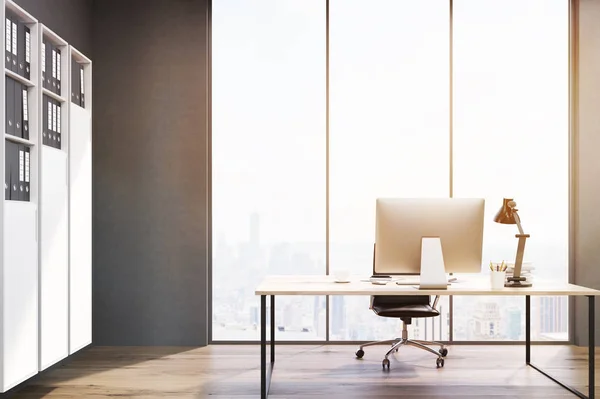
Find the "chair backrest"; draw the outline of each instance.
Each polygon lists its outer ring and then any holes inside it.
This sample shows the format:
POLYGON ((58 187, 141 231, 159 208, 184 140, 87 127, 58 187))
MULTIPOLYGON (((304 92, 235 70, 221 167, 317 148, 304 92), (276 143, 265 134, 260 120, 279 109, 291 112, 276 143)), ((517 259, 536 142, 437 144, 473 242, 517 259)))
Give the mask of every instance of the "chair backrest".
POLYGON ((426 295, 418 295, 412 296, 372 296, 372 306, 393 305, 426 305, 430 304, 430 296, 426 295))

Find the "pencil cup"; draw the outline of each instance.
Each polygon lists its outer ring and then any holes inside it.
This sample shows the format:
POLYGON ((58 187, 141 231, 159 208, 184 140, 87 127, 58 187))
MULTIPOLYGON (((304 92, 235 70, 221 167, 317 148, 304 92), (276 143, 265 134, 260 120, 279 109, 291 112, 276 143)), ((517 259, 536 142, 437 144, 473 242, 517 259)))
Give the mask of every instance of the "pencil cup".
POLYGON ((490 278, 491 284, 491 288, 494 289, 500 289, 504 288, 505 280, 505 276, 506 272, 504 271, 491 271, 490 278))

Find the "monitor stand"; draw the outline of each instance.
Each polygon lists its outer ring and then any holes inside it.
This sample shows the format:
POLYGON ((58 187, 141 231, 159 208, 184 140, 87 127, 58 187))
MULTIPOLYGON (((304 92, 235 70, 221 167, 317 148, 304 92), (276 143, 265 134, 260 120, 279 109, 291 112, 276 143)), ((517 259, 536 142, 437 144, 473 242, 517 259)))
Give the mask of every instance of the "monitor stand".
POLYGON ((420 289, 447 289, 448 281, 446 274, 440 237, 422 237, 421 250, 420 289))

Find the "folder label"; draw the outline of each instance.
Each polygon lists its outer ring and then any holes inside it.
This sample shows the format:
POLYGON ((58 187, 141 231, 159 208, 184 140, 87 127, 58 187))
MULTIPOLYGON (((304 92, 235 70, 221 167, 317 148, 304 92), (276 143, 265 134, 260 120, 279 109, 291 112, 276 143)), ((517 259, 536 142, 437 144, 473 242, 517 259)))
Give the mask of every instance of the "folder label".
POLYGON ((42 43, 42 56, 41 65, 42 63, 41 69, 44 74, 45 74, 46 68, 46 44, 44 43, 42 43))
POLYGON ((57 109, 56 104, 52 104, 52 114, 53 126, 52 130, 53 132, 57 132, 57 109))
POLYGON ((30 154, 29 152, 25 152, 25 182, 28 183, 30 182, 30 154))
POLYGON ((80 69, 80 82, 81 94, 84 94, 84 72, 82 66, 80 69))
POLYGON ((19 152, 19 181, 22 182, 24 181, 24 151, 20 149, 19 152))
POLYGON ((56 66, 57 70, 56 77, 59 82, 61 79, 61 58, 58 53, 58 52, 55 53, 57 54, 56 61, 56 66))
POLYGON ((25 59, 27 63, 30 63, 30 33, 31 32, 27 31, 25 33, 25 59))
POLYGON ((13 22, 12 25, 12 52, 16 57, 18 53, 17 50, 17 24, 13 22))
POLYGON ((5 36, 6 51, 11 52, 12 52, 12 48, 11 29, 12 23, 10 19, 6 18, 5 24, 6 28, 5 36))
POLYGON ((48 116, 48 131, 49 135, 51 130, 52 132, 52 120, 51 116, 52 112, 52 105, 50 100, 48 100, 48 112, 47 110, 48 116))
POLYGON ((23 119, 24 121, 28 121, 28 101, 27 90, 25 87, 23 90, 23 119))
POLYGON ((56 78, 56 58, 56 52, 53 48, 52 53, 52 77, 55 78, 56 78))

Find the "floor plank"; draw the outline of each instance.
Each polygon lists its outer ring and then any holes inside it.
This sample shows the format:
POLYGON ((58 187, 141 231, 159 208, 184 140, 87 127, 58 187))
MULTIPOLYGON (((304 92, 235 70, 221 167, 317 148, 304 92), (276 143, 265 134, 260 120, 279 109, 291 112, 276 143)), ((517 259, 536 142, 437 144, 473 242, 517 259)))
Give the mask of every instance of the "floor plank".
MULTIPOLYGON (((428 398, 536 398, 559 399, 576 397, 531 368, 524 365, 524 346, 450 346, 444 368, 436 369, 435 356, 412 347, 404 347, 392 358, 390 372, 382 372, 381 361, 387 347, 368 347, 364 359, 359 360, 354 358, 355 346, 341 345, 279 345, 276 352, 276 362, 270 397, 274 399, 291 398, 386 398, 397 397, 421 399, 428 398)), ((213 398, 250 399, 259 397, 260 376, 259 347, 250 345, 218 345, 201 348, 166 347, 93 347, 76 356, 66 364, 49 372, 18 392, 14 397, 18 399, 50 398, 54 399, 107 398, 121 397, 146 399, 167 398, 188 399, 213 398)), ((532 347, 532 360, 564 381, 587 393, 587 348, 553 345, 532 347)))

